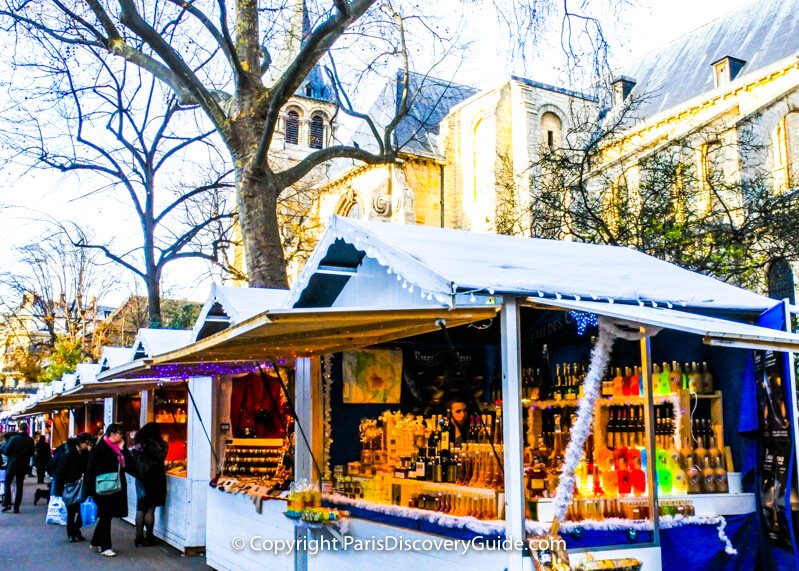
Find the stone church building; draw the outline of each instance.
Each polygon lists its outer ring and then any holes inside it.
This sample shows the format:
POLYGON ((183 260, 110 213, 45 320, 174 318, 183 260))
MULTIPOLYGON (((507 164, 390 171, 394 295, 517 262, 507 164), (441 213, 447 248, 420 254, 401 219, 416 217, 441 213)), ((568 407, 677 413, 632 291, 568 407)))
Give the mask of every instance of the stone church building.
MULTIPOLYGON (((400 160, 394 165, 359 165, 344 161, 326 166, 313 182, 317 190, 312 216, 321 226, 333 214, 401 224, 421 224, 479 231, 531 235, 530 205, 535 199, 535 165, 547 149, 583 147, 625 109, 628 115, 617 124, 620 131, 591 164, 592 176, 608 178, 624 177, 626 186, 635 186, 639 162, 678 139, 692 140, 692 156, 685 157, 702 173, 710 153, 721 144, 725 149, 725 177, 745 179, 756 168, 766 168, 774 188, 788 194, 799 184, 799 0, 762 0, 714 21, 639 59, 610 79, 606 97, 597 90, 558 87, 515 76, 487 91, 412 73, 409 78, 410 112, 399 124, 392 138, 400 160), (513 218, 509 223, 501 197, 508 187, 514 188, 513 218), (756 143, 757 153, 738 151, 743 136, 756 143)), ((281 132, 272 149, 290 159, 337 140, 371 150, 377 146, 366 124, 352 130, 345 141, 338 137, 334 105, 321 74, 315 71, 294 103, 284 108, 281 132)), ((778 258, 768 268, 769 291, 775 297, 796 299, 796 267, 778 258)), ((369 112, 379 127, 387 124, 398 104, 403 76, 400 72, 385 86, 369 112)), ((302 258, 289 268, 292 274, 299 270, 302 258)))

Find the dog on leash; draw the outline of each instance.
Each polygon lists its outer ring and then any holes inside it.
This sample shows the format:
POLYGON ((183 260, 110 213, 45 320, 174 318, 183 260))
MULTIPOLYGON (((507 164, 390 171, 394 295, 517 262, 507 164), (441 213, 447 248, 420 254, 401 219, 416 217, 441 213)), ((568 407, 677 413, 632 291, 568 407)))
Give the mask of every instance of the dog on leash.
POLYGON ((50 488, 39 488, 35 490, 34 504, 35 506, 40 499, 44 499, 45 501, 49 501, 50 495, 50 488))

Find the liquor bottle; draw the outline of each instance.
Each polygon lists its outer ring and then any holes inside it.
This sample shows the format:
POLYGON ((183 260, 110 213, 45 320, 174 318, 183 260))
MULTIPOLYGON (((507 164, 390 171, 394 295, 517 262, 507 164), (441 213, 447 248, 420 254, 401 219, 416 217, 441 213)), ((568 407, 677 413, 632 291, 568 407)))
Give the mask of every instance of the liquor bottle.
POLYGON ((608 409, 609 418, 607 426, 607 446, 609 449, 613 449, 617 446, 616 441, 617 424, 616 423, 616 406, 610 406, 608 409))
POLYGON ((718 455, 715 459, 716 466, 714 470, 715 484, 716 492, 721 493, 729 493, 729 487, 726 469, 724 467, 724 462, 722 456, 718 455))
POLYGON ((638 420, 637 416, 638 410, 638 406, 629 407, 629 417, 628 421, 629 425, 628 432, 628 444, 630 448, 636 448, 639 446, 638 431, 638 420))
POLYGON ((628 417, 628 407, 623 405, 620 409, 620 417, 618 421, 618 435, 619 445, 623 448, 627 448, 629 443, 629 429, 630 425, 628 417))
POLYGON ((449 452, 450 448, 449 429, 448 421, 443 415, 439 421, 439 446, 440 450, 449 452))
POLYGON ((533 379, 533 385, 531 389, 530 399, 537 400, 541 398, 541 368, 536 368, 533 379))
POLYGON ((689 494, 702 493, 702 471, 694 462, 687 471, 688 491, 689 494))
POLYGON ((714 391, 714 381, 713 376, 709 369, 706 362, 702 362, 702 393, 707 394, 712 394, 714 391))
POLYGON ((683 445, 680 451, 680 464, 682 469, 686 471, 694 464, 693 454, 693 450, 690 446, 690 442, 689 438, 683 438, 683 445))
POLYGON ((571 368, 567 368, 567 377, 568 381, 566 389, 565 399, 570 401, 577 400, 577 377, 578 373, 576 364, 571 368))
POLYGON ((602 382, 602 390, 601 394, 603 398, 609 398, 613 396, 613 378, 612 374, 608 371, 602 382))
POLYGON ((673 486, 672 490, 675 495, 686 495, 688 492, 688 477, 686 471, 680 467, 677 467, 673 473, 673 486))
POLYGON ((542 398, 549 399, 553 399, 553 386, 551 373, 549 352, 547 345, 543 345, 541 356, 541 374, 540 378, 541 384, 542 398))
POLYGON ((707 450, 707 456, 713 464, 713 468, 715 466, 716 459, 721 457, 721 453, 716 444, 716 439, 714 435, 709 436, 709 444, 707 450))
POLYGON ((579 400, 584 397, 584 383, 587 373, 585 365, 581 365, 579 376, 577 380, 577 396, 579 400))
POLYGON ((715 493, 716 489, 715 480, 715 472, 711 466, 709 457, 705 456, 703 461, 702 478, 702 488, 705 493, 715 493))
POLYGON ((560 364, 556 364, 556 369, 555 378, 552 395, 552 399, 556 401, 560 401, 563 395, 562 392, 562 385, 561 368, 560 364))
POLYGON ((658 384, 658 388, 655 392, 660 395, 668 395, 670 391, 670 378, 671 372, 668 363, 664 362, 662 365, 662 368, 657 380, 658 384))
POLYGON ((622 383, 622 392, 624 396, 630 396, 632 393, 632 386, 631 386, 633 375, 631 367, 625 367, 624 372, 622 383))
POLYGON ((699 370, 698 363, 694 362, 691 365, 691 369, 689 373, 688 380, 688 388, 690 392, 699 394, 703 392, 702 379, 702 374, 699 370))
POLYGON ((639 396, 642 394, 641 387, 642 382, 641 373, 641 368, 638 366, 634 367, 632 376, 630 382, 630 396, 639 396))
POLYGON ((681 368, 679 362, 673 360, 672 365, 672 369, 669 375, 669 394, 678 394, 683 388, 683 377, 681 368))
POLYGON ((617 367, 615 370, 615 375, 613 379, 613 396, 618 398, 623 396, 623 377, 621 368, 617 367))
POLYGON ((553 414, 554 430, 554 434, 553 445, 549 463, 550 467, 554 468, 558 468, 562 465, 563 446, 561 422, 561 414, 553 414))
POLYGON ((695 464, 700 466, 704 464, 704 461, 707 456, 707 451, 703 443, 703 439, 701 436, 697 438, 697 445, 694 451, 695 464))

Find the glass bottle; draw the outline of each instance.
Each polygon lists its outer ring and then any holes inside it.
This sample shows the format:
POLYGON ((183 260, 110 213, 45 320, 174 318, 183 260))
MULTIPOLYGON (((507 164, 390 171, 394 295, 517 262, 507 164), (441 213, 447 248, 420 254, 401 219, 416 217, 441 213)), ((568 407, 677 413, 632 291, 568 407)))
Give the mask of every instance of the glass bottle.
POLYGON ((707 394, 712 394, 714 391, 714 379, 712 374, 706 362, 702 362, 702 393, 707 394))

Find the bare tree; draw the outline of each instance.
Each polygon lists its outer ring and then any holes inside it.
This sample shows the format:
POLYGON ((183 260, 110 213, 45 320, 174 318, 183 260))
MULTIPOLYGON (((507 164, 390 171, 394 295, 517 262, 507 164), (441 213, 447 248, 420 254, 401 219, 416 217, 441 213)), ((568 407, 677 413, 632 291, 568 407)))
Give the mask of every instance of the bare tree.
MULTIPOLYGON (((238 210, 251 286, 286 287, 287 281, 278 214, 278 201, 284 190, 294 186, 321 164, 339 157, 372 164, 395 161, 398 150, 393 136, 399 123, 410 110, 409 72, 415 70, 414 57, 440 62, 459 37, 435 19, 437 5, 399 0, 337 0, 310 2, 279 0, 222 0, 204 2, 189 0, 152 0, 143 4, 132 0, 4 0, 0 15, 8 29, 48 47, 33 58, 16 53, 17 62, 42 64, 48 54, 87 49, 100 51, 122 59, 152 75, 174 92, 177 104, 199 107, 230 153, 234 165, 238 210), (324 57, 335 52, 365 75, 349 71, 341 75, 330 65, 336 99, 341 111, 365 121, 375 138, 375 150, 339 143, 313 151, 293 165, 271 161, 269 151, 281 124, 281 110, 324 57), (384 110, 390 118, 382 122, 358 110, 347 95, 347 78, 365 78, 372 72, 389 69, 392 75, 397 68, 404 70, 396 109, 384 110), (309 30, 296 24, 307 6, 309 30), (295 51, 282 49, 294 40, 295 51)), ((573 9, 569 1, 495 0, 499 20, 507 24, 510 38, 520 45, 537 36, 541 23, 549 14, 551 5, 564 8, 565 43, 570 43, 577 27, 592 35, 597 29, 594 20, 573 9)), ((459 4, 466 12, 478 2, 462 0, 459 4)), ((73 57, 66 64, 76 65, 73 57)))
MULTIPOLYGON (((74 246, 63 231, 59 230, 43 237, 34 243, 17 248, 19 271, 0 274, 0 285, 4 291, 2 297, 2 327, 6 343, 4 350, 4 368, 18 372, 29 382, 37 381, 43 373, 42 367, 52 361, 67 359, 67 369, 92 354, 97 323, 100 319, 98 301, 112 289, 113 283, 109 277, 103 275, 98 267, 98 255, 91 251, 74 246)), ((79 228, 72 228, 74 234, 86 237, 79 228)))
POLYGON ((126 201, 140 229, 140 241, 136 247, 126 250, 111 243, 93 242, 67 225, 64 230, 76 246, 97 251, 141 280, 147 291, 149 325, 155 327, 161 324, 161 283, 164 270, 173 261, 191 258, 216 262, 231 240, 233 207, 229 198, 233 184, 230 170, 214 145, 214 130, 196 130, 195 107, 181 105, 177 96, 140 68, 123 61, 105 59, 103 53, 88 49, 81 54, 83 66, 78 70, 67 64, 66 54, 50 73, 58 82, 53 86, 47 85, 40 91, 28 89, 16 108, 26 127, 6 132, 6 144, 22 160, 31 161, 35 167, 46 167, 78 176, 78 181, 90 188, 82 197, 88 203, 97 192, 117 192, 120 199, 126 201), (55 116, 60 125, 51 124, 55 116))
POLYGON ((758 119, 755 115, 736 125, 710 124, 645 152, 640 151, 632 162, 616 163, 606 157, 627 152, 626 130, 643 98, 605 115, 587 113, 575 115, 565 148, 541 146, 540 159, 531 166, 531 206, 529 235, 631 247, 698 272, 763 291, 767 266, 776 259, 799 260, 799 241, 795 221, 799 215, 799 194, 776 190, 766 161, 768 153, 753 137, 751 127, 758 119), (746 177, 737 166, 746 165, 746 177))

